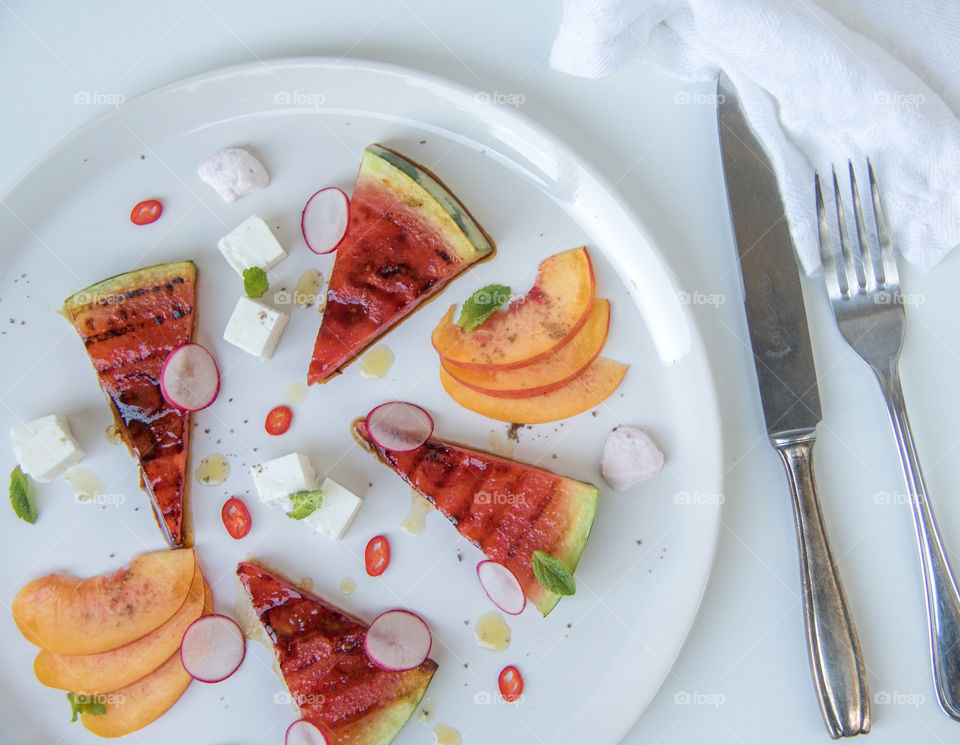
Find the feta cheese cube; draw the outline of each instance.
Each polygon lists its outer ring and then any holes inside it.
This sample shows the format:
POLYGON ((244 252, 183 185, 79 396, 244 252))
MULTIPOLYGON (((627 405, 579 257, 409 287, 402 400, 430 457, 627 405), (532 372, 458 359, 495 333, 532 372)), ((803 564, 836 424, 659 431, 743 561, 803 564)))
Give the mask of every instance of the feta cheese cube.
POLYGON ((28 423, 11 427, 10 432, 17 460, 23 471, 39 482, 46 482, 57 478, 82 459, 84 454, 71 432, 67 418, 57 415, 49 415, 28 423))
POLYGON ((286 512, 293 508, 289 495, 299 491, 310 491, 316 488, 317 475, 308 458, 301 453, 292 453, 251 467, 252 476, 261 502, 270 505, 282 506, 286 512))
POLYGON ((278 342, 289 320, 289 313, 279 310, 257 300, 244 296, 238 300, 223 334, 224 340, 255 356, 267 359, 271 358, 278 342))
POLYGON ((324 534, 335 541, 339 541, 348 529, 363 502, 361 498, 330 478, 325 478, 320 487, 323 495, 321 506, 303 520, 315 530, 324 534))
POLYGON ((237 272, 242 275, 244 268, 259 267, 266 271, 288 255, 265 222, 259 217, 254 215, 248 218, 237 227, 218 241, 217 246, 224 257, 237 272))

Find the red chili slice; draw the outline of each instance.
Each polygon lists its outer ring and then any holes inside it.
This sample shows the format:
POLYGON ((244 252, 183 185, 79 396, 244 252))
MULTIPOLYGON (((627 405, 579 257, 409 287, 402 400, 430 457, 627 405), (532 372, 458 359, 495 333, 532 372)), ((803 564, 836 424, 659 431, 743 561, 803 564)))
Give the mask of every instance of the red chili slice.
POLYGON ((248 509, 242 500, 236 497, 232 497, 225 502, 221 511, 221 516, 224 526, 231 537, 235 539, 240 539, 244 537, 249 533, 251 526, 251 518, 248 509))
POLYGON ((523 679, 519 671, 516 667, 511 665, 504 668, 500 673, 498 677, 498 685, 501 695, 506 702, 514 702, 520 697, 523 691, 524 683, 523 679))
POLYGON ((163 209, 163 205, 159 200, 153 199, 149 199, 140 202, 134 206, 130 214, 130 218, 131 222, 137 225, 144 225, 149 224, 155 221, 161 216, 163 209))
POLYGON ((287 432, 291 425, 293 416, 292 410, 287 406, 280 405, 274 408, 268 413, 265 423, 265 428, 268 434, 278 436, 287 432))
POLYGON ((390 545, 387 538, 382 535, 378 535, 370 540, 365 549, 364 555, 366 572, 370 576, 374 577, 379 576, 388 568, 390 561, 390 545))

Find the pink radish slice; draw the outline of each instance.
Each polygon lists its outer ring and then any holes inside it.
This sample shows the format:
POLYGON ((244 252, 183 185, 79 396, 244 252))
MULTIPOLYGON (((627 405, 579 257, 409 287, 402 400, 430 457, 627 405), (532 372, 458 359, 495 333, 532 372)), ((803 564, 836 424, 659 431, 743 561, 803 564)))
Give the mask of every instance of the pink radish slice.
POLYGON ((220 384, 220 375, 212 354, 199 344, 188 343, 174 349, 167 357, 161 370, 160 379, 161 391, 164 399, 171 405, 178 409, 189 412, 201 410, 211 405, 218 395, 220 384))
POLYGON ((182 664, 187 673, 196 680, 207 683, 219 682, 231 676, 239 667, 245 657, 245 639, 242 631, 234 620, 226 616, 218 614, 210 614, 202 617, 193 622, 183 634, 180 651, 182 664))
POLYGON ((286 731, 285 740, 285 745, 330 745, 329 741, 322 731, 312 723, 305 719, 300 719, 291 724, 286 731))
POLYGON ((501 563, 491 560, 484 560, 479 563, 476 569, 479 581, 490 600, 503 612, 512 615, 518 615, 523 611, 526 605, 526 597, 518 580, 511 570, 501 563))
POLYGON ((419 406, 404 402, 396 401, 383 404, 370 411, 366 418, 367 431, 377 445, 388 450, 403 452, 413 450, 425 443, 433 433, 434 423, 429 414, 419 406))
POLYGON ((418 667, 427 659, 432 645, 432 638, 426 623, 418 616, 406 610, 391 610, 380 615, 370 624, 365 637, 365 651, 370 660, 377 666, 387 671, 404 671, 418 667))
POLYGON ((310 250, 318 254, 325 254, 336 250, 344 238, 349 224, 350 210, 349 199, 343 191, 333 186, 318 191, 309 198, 302 212, 301 221, 302 234, 310 250))

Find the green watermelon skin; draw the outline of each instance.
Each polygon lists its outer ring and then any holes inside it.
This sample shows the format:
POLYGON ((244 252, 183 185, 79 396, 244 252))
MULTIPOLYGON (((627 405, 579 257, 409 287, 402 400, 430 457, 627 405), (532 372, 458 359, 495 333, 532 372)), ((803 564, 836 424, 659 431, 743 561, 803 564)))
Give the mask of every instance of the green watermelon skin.
POLYGON ((347 235, 337 250, 327 292, 326 304, 308 372, 308 384, 326 382, 371 344, 441 290, 448 282, 475 262, 495 254, 494 243, 455 196, 430 171, 394 151, 375 144, 366 148, 351 200, 351 212, 347 235))
POLYGON ((480 549, 486 557, 504 564, 515 574, 528 598, 545 617, 561 598, 542 587, 534 577, 531 561, 533 551, 542 550, 556 557, 572 572, 576 569, 593 524, 599 493, 596 487, 540 468, 433 438, 417 449, 405 452, 390 451, 379 446, 370 438, 363 419, 353 423, 355 438, 427 499, 456 526, 461 535, 480 549))

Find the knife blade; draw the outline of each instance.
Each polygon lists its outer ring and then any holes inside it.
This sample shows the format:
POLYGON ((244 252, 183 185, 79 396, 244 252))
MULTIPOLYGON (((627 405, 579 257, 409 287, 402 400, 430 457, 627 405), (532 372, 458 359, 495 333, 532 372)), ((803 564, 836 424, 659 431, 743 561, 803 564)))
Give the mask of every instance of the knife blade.
POLYGON ((818 386, 799 274, 782 198, 771 160, 747 121, 737 93, 727 77, 721 71, 717 89, 719 140, 728 201, 743 282, 745 310, 767 434, 786 468, 793 504, 798 540, 807 645, 819 706, 831 737, 851 737, 870 731, 869 697, 861 651, 825 527, 814 478, 812 456, 817 426, 822 416, 818 386))

